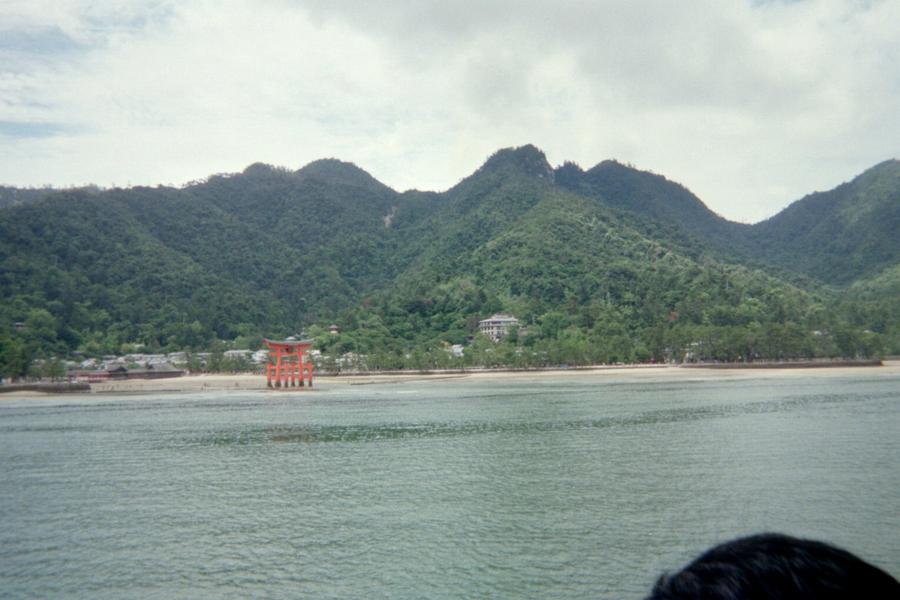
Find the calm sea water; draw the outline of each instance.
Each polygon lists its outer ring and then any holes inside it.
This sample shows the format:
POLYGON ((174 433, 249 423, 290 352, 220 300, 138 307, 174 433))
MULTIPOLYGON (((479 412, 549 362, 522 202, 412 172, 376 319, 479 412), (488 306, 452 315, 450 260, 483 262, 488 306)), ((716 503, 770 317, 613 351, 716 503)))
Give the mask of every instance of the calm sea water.
POLYGON ((662 570, 677 568, 711 544, 741 534, 770 530, 829 540, 900 576, 900 377, 863 374, 850 377, 814 374, 805 377, 699 381, 570 378, 487 381, 444 380, 420 383, 320 387, 309 393, 245 393, 37 399, 0 403, 0 595, 7 597, 173 598, 272 597, 343 598, 642 598, 662 570))

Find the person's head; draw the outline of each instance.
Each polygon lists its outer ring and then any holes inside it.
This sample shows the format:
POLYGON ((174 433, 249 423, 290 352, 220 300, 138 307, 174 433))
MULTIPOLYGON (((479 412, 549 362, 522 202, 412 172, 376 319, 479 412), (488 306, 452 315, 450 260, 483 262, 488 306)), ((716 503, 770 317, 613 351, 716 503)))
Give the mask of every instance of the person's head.
POLYGON ((889 574, 867 563, 850 553, 825 543, 768 533, 738 539, 713 547, 675 574, 665 574, 659 578, 648 600, 728 600, 767 599, 776 600, 811 599, 900 599, 900 583, 889 574))

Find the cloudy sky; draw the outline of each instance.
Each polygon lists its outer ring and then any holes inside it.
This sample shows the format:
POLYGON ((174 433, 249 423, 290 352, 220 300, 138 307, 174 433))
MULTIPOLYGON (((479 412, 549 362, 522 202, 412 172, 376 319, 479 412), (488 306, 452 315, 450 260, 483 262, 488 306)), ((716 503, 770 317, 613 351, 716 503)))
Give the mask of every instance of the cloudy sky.
POLYGON ((352 161, 395 189, 446 189, 470 173, 498 148, 533 143, 545 151, 552 165, 571 160, 587 168, 609 157, 660 173, 689 187, 717 213, 749 223, 769 216, 810 191, 829 189, 883 160, 900 156, 900 0, 751 1, 747 0, 645 1, 359 0, 1 0, 0 5, 0 184, 28 186, 179 184, 215 173, 238 171, 257 160, 294 169, 323 156, 352 161))

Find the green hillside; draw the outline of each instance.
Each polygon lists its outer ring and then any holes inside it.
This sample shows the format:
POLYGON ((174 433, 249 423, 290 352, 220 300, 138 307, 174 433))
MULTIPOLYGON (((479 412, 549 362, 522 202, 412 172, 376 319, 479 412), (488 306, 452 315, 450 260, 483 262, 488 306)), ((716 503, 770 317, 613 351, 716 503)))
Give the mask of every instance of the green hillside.
MULTIPOLYGON (((368 322, 376 329, 395 334, 380 343, 398 353, 409 347, 428 347, 436 353, 441 343, 462 343, 472 332, 475 318, 502 309, 516 314, 528 327, 530 335, 521 342, 551 362, 581 363, 658 359, 684 355, 696 341, 695 352, 730 360, 760 356, 808 355, 836 350, 822 347, 807 333, 828 328, 828 312, 823 307, 824 298, 779 281, 759 271, 707 260, 697 261, 627 225, 617 210, 559 187, 532 147, 496 154, 479 171, 448 192, 445 204, 418 225, 426 242, 418 259, 399 278, 382 305, 367 309, 351 308, 345 317, 348 323, 368 322)), ((359 337, 345 348, 369 353, 376 349, 359 337)))
POLYGON ((828 283, 848 285, 859 279, 874 276, 885 269, 900 263, 900 161, 890 160, 873 167, 853 180, 830 191, 812 194, 792 204, 777 215, 752 227, 749 239, 758 257, 770 263, 808 274, 828 283))
POLYGON ((49 195, 52 195, 59 192, 51 189, 23 189, 7 186, 0 185, 0 208, 25 204, 39 200, 49 195))
POLYGON ((897 233, 900 229, 900 161, 891 160, 880 164, 833 190, 813 194, 792 204, 775 216, 752 226, 728 221, 714 213, 685 188, 659 175, 638 170, 614 161, 605 161, 586 171, 569 162, 556 170, 556 180, 559 185, 621 211, 632 226, 693 256, 708 253, 720 260, 753 265, 785 279, 803 284, 807 277, 836 286, 847 286, 859 279, 875 276, 884 269, 900 263, 900 244, 897 233))
POLYGON ((295 172, 256 163, 239 174, 213 176, 191 186, 57 192, 0 210, 0 366, 9 374, 22 373, 34 357, 111 354, 137 343, 150 350, 203 349, 237 338, 240 346, 255 343, 264 335, 285 335, 307 329, 326 353, 366 353, 372 366, 433 366, 446 361, 448 344, 471 342, 479 319, 501 310, 514 313, 528 330, 495 347, 476 338, 464 360, 482 364, 547 364, 700 358, 730 360, 807 356, 860 355, 900 350, 894 267, 900 264, 896 231, 898 178, 896 161, 883 164, 835 191, 806 198, 769 221, 752 227, 728 222, 711 212, 688 190, 659 176, 607 161, 585 172, 571 163, 554 170, 537 147, 528 146, 496 152, 480 169, 445 193, 395 192, 354 165, 331 159, 317 161, 295 172), (852 284, 854 272, 865 277, 844 290, 815 283, 852 284), (334 320, 343 328, 340 336, 323 335, 334 320))
POLYGON ((703 202, 684 187, 657 174, 641 171, 614 161, 604 161, 586 171, 570 162, 557 169, 557 181, 560 185, 577 193, 628 214, 636 228, 654 227, 647 232, 680 246, 686 251, 694 253, 716 249, 726 249, 729 256, 734 254, 741 247, 735 248, 735 240, 742 241, 748 229, 746 225, 730 222, 711 211, 703 202))

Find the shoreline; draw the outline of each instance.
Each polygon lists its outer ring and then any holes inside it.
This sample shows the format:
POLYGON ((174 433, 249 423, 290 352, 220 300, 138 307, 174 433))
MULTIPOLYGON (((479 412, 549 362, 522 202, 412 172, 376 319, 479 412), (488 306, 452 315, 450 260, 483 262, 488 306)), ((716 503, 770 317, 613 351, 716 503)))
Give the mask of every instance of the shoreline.
MULTIPOLYGON (((669 379, 684 380, 744 379, 765 377, 784 378, 799 376, 835 377, 867 373, 881 376, 900 375, 900 359, 882 361, 830 362, 825 363, 797 362, 774 363, 671 365, 620 365, 527 370, 505 369, 477 369, 462 371, 395 372, 336 374, 317 373, 314 377, 314 386, 270 390, 274 393, 315 391, 319 389, 336 389, 359 385, 419 383, 459 380, 481 380, 500 379, 514 381, 543 380, 555 378, 574 378, 604 380, 623 378, 653 381, 669 379)), ((26 398, 73 397, 123 395, 138 396, 144 394, 252 391, 267 391, 264 374, 201 374, 161 379, 138 379, 92 383, 89 390, 66 392, 19 390, 0 393, 0 401, 26 398)))

